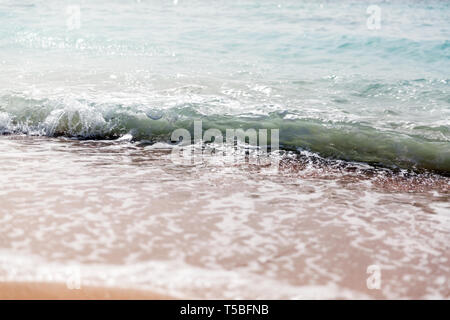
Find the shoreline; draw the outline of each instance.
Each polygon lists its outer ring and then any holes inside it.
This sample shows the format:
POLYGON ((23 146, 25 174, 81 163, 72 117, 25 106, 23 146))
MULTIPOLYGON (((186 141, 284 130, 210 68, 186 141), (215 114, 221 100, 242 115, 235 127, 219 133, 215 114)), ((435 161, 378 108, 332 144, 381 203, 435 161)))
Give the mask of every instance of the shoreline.
MULTIPOLYGON (((352 171, 358 168, 362 173, 373 174, 377 172, 382 172, 390 174, 394 176, 398 175, 433 176, 443 178, 450 178, 450 171, 443 169, 430 168, 413 165, 397 165, 393 163, 376 161, 368 161, 353 159, 346 159, 333 156, 327 156, 320 153, 306 150, 302 151, 301 147, 295 147, 287 145, 280 145, 280 151, 292 154, 280 163, 283 166, 304 167, 302 166, 312 165, 319 168, 332 168, 344 171, 352 171)), ((10 141, 19 141, 23 140, 27 141, 38 140, 57 142, 71 142, 77 144, 89 143, 94 144, 98 143, 105 146, 110 146, 115 144, 120 145, 124 142, 119 138, 107 138, 103 139, 97 138, 85 138, 65 136, 61 135, 57 136, 37 135, 31 135, 19 133, 0 133, 0 138, 5 138, 10 141)), ((135 140, 132 145, 144 148, 146 147, 161 143, 168 148, 159 148, 163 152, 170 152, 172 146, 166 141, 158 141, 151 143, 135 140)))
POLYGON ((111 287, 104 287, 84 286, 79 289, 68 289, 65 284, 61 283, 29 282, 0 282, 0 300, 174 300, 174 298, 160 294, 145 290, 111 287))
POLYGON ((181 166, 171 162, 169 152, 123 144, 99 142, 62 141, 55 139, 0 139, 3 189, 0 198, 2 202, 0 264, 0 299, 170 299, 167 295, 200 299, 233 299, 360 298, 391 299, 448 298, 449 253, 450 229, 448 212, 449 178, 432 176, 398 175, 356 167, 323 166, 321 161, 287 161, 274 173, 258 166, 217 163, 206 158, 204 163, 193 166, 181 166), (83 280, 82 290, 67 290, 63 276, 76 271, 72 267, 79 267, 83 280), (379 290, 368 289, 367 281, 379 273, 382 279, 379 290))

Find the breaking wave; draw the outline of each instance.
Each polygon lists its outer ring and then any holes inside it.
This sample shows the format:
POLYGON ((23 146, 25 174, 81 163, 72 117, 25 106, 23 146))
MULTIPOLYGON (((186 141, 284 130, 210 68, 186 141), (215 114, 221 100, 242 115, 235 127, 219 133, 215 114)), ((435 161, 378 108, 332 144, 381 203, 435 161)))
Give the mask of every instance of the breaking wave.
MULTIPOLYGON (((0 131, 4 134, 19 134, 42 135, 54 137, 60 136, 81 139, 117 139, 129 133, 133 141, 160 142, 170 142, 171 133, 176 129, 183 128, 193 132, 193 121, 202 120, 203 131, 214 127, 225 133, 225 129, 279 129, 280 145, 285 150, 307 150, 327 158, 363 162, 374 165, 420 170, 434 171, 446 175, 450 173, 450 143, 446 140, 431 139, 416 135, 411 135, 396 131, 382 130, 364 123, 352 122, 331 122, 323 120, 297 117, 293 111, 277 111, 264 114, 231 114, 203 113, 195 103, 187 103, 163 109, 153 108, 138 104, 132 105, 96 103, 80 99, 67 98, 61 99, 36 99, 26 98, 16 95, 8 95, 0 98, 0 131)), ((447 135, 448 127, 428 129, 433 130, 444 130, 443 135, 447 135)))

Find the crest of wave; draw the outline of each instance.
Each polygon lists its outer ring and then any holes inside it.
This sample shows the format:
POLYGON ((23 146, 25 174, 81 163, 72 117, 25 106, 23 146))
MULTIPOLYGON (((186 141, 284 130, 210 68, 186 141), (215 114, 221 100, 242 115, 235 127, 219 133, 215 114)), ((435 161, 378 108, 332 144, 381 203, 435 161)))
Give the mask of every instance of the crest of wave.
POLYGON ((9 113, 4 112, 0 112, 0 134, 2 134, 9 131, 9 130, 11 126, 11 119, 8 114, 9 113))
POLYGON ((45 134, 52 136, 56 136, 60 135, 76 137, 90 138, 102 136, 107 132, 107 124, 100 110, 97 110, 89 105, 70 98, 65 98, 61 104, 62 108, 55 109, 47 116, 44 122, 45 134))

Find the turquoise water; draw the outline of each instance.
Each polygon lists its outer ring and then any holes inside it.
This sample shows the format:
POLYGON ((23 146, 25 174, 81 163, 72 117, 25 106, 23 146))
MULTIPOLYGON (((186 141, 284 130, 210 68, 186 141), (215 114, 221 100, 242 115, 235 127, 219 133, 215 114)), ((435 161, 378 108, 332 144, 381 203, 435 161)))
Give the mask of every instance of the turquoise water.
POLYGON ((280 128, 280 142, 283 148, 313 151, 323 157, 364 162, 383 166, 435 171, 448 175, 450 170, 450 3, 445 1, 235 1, 36 1, 0 1, 0 131, 5 134, 12 133, 70 137, 86 139, 116 139, 130 132, 136 141, 168 141, 172 131, 179 127, 191 129, 194 120, 203 119, 204 128, 280 128), (380 29, 371 31, 367 25, 369 3, 381 8, 380 29), (80 8, 79 25, 67 23, 69 19, 74 5, 80 8))

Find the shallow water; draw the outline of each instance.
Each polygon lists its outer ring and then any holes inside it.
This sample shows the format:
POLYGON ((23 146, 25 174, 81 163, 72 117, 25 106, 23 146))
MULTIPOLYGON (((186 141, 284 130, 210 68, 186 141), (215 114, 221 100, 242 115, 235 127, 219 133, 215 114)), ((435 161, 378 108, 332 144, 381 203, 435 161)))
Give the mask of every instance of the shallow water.
POLYGON ((450 298, 450 208, 449 203, 450 133, 450 4, 446 1, 370 1, 381 8, 380 30, 368 29, 367 1, 212 1, 84 1, 0 0, 0 184, 0 280, 65 281, 73 268, 79 271, 83 285, 108 285, 148 289, 179 297, 218 298, 450 298), (192 132, 194 121, 201 120, 205 129, 279 129, 281 150, 297 151, 270 155, 268 160, 281 160, 275 172, 264 165, 209 156, 185 166, 172 162, 170 140, 172 131, 181 127, 192 132), (367 282, 373 265, 381 270, 381 289, 368 290, 367 282))
POLYGON ((0 237, 1 248, 0 275, 4 280, 55 281, 65 282, 73 269, 78 271, 82 285, 106 285, 141 288, 179 297, 214 298, 449 298, 449 252, 450 234, 449 179, 431 175, 412 175, 372 169, 357 164, 326 166, 303 159, 283 159, 277 173, 266 171, 264 166, 208 161, 208 157, 196 165, 184 166, 172 163, 169 149, 158 149, 117 141, 77 141, 13 136, 0 139, 1 184, 0 237), (381 290, 369 290, 366 284, 369 265, 377 265, 381 271, 381 290))
POLYGON ((448 71, 450 67, 450 46, 449 3, 445 1, 393 1, 376 3, 381 11, 380 30, 370 30, 367 26, 367 3, 359 1, 238 1, 177 1, 109 1, 79 2, 79 25, 70 22, 73 5, 67 1, 1 1, 0 20, 3 26, 0 32, 0 131, 93 138, 116 138, 129 132, 138 140, 167 141, 174 129, 180 127, 191 129, 193 120, 202 119, 213 128, 280 128, 280 143, 286 147, 312 151, 328 157, 410 168, 434 170, 446 174, 450 173, 450 144, 449 140, 450 100, 448 71))

